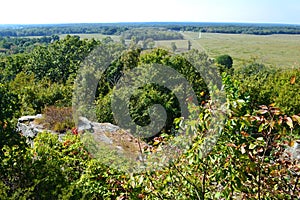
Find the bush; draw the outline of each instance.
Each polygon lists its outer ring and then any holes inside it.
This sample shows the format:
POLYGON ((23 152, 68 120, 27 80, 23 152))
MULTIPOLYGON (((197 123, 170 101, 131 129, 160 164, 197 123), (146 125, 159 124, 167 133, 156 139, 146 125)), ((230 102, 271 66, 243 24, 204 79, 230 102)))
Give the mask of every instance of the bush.
POLYGON ((238 80, 240 83, 239 93, 250 98, 250 105, 253 109, 261 105, 268 105, 273 103, 283 111, 287 114, 292 115, 300 113, 300 106, 299 102, 300 96, 299 92, 300 88, 300 83, 298 79, 300 76, 300 69, 291 69, 287 70, 283 69, 274 69, 267 67, 262 64, 255 63, 251 63, 235 71, 233 79, 238 80))
POLYGON ((49 106, 51 107, 46 107, 43 112, 43 118, 38 120, 39 123, 43 124, 44 127, 50 130, 52 130, 56 132, 65 132, 74 128, 75 124, 74 119, 73 121, 72 108, 70 107, 61 107, 49 106))
POLYGON ((219 66, 219 69, 221 73, 223 72, 232 73, 233 58, 232 60, 231 56, 227 55, 220 55, 222 56, 218 56, 215 60, 216 64, 220 65, 219 66))
POLYGON ((36 81, 33 74, 28 75, 24 72, 20 72, 12 82, 10 82, 10 89, 18 95, 21 106, 20 111, 21 109, 21 115, 29 115, 41 113, 43 109, 47 106, 51 106, 53 105, 62 107, 63 106, 70 106, 72 97, 72 90, 73 86, 70 81, 66 84, 53 83, 46 78, 40 81, 36 81))

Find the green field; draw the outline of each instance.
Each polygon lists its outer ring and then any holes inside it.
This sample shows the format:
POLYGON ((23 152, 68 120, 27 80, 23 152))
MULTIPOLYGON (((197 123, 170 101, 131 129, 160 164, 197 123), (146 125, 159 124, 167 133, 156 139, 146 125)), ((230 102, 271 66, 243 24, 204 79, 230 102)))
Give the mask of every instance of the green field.
POLYGON ((239 65, 246 61, 256 59, 256 61, 269 65, 279 67, 298 67, 300 63, 300 35, 276 35, 260 36, 256 35, 232 34, 202 33, 201 38, 199 38, 199 33, 189 32, 184 32, 184 34, 186 41, 157 41, 158 46, 171 47, 171 42, 175 42, 179 50, 187 49, 187 40, 192 41, 192 48, 202 49, 208 53, 210 57, 215 57, 222 54, 228 54, 232 56, 235 62, 234 65, 239 65))
MULTIPOLYGON (((219 55, 228 54, 234 58, 234 66, 238 66, 244 63, 254 59, 259 62, 275 67, 298 67, 300 63, 300 35, 273 35, 261 36, 257 35, 235 34, 202 33, 199 39, 199 33, 191 32, 183 32, 185 40, 163 40, 155 42, 155 46, 171 49, 171 43, 175 41, 177 48, 177 52, 182 52, 187 50, 188 46, 188 40, 190 40, 192 44, 192 48, 201 49, 208 53, 209 56, 213 58, 219 55)), ((94 38, 100 40, 108 36, 107 35, 97 34, 76 34, 81 37, 89 39, 94 38)), ((119 36, 115 36, 111 36, 114 41, 119 41, 119 36)), ((67 35, 60 35, 61 39, 67 35)))

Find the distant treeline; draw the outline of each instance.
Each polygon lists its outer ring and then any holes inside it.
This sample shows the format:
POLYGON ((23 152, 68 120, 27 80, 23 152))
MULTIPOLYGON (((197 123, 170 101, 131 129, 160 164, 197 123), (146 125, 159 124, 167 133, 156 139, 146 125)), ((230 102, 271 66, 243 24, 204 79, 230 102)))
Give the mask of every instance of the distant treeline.
POLYGON ((37 25, 4 25, 0 26, 0 36, 24 37, 25 36, 48 36, 64 34, 87 34, 98 33, 108 35, 120 35, 126 31, 138 28, 147 27, 147 28, 152 27, 164 28, 168 30, 179 31, 193 31, 197 32, 199 31, 211 33, 219 33, 242 34, 271 35, 269 34, 300 34, 300 25, 272 24, 256 24, 234 23, 173 23, 168 23, 96 23, 68 24, 59 24, 37 25))
POLYGON ((159 28, 161 29, 155 28, 135 28, 126 31, 121 35, 125 38, 123 39, 131 39, 134 37, 135 37, 137 41, 144 41, 148 39, 159 40, 170 40, 183 39, 183 35, 175 31, 166 30, 159 28))
POLYGON ((52 35, 54 36, 33 37, 35 38, 25 37, 11 37, 7 36, 7 37, 0 36, 0 55, 3 54, 9 54, 24 53, 24 52, 32 50, 36 45, 53 43, 55 41, 59 40, 59 36, 57 35, 52 35))
POLYGON ((104 24, 50 24, 48 25, 22 25, 0 26, 0 36, 22 37, 31 36, 48 36, 64 34, 89 34, 98 33, 106 35, 120 35, 120 34, 129 29, 125 26, 116 25, 110 24, 112 25, 104 24))
POLYGON ((176 25, 171 25, 167 27, 168 29, 176 31, 192 31, 212 33, 217 33, 238 34, 248 34, 261 35, 282 34, 300 34, 300 26, 292 25, 256 25, 258 24, 250 25, 236 25, 229 24, 225 25, 214 25, 208 26, 186 25, 182 26, 176 25))

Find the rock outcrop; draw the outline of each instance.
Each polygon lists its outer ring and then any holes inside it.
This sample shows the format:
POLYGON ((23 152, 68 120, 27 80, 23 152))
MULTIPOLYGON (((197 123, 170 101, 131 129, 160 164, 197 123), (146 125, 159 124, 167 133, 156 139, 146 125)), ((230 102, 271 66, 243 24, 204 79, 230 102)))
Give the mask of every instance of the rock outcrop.
MULTIPOLYGON (((145 142, 139 140, 132 135, 128 131, 124 130, 117 126, 109 123, 101 123, 93 122, 83 117, 79 117, 78 125, 77 129, 80 134, 86 134, 90 133, 93 137, 96 142, 101 142, 112 147, 112 148, 116 149, 121 153, 128 153, 139 154, 140 150, 149 147, 145 142)), ((54 134, 58 134, 61 141, 65 134, 66 133, 58 133, 51 130, 47 130, 42 124, 35 122, 44 117, 40 114, 33 116, 24 116, 18 119, 17 130, 22 133, 23 136, 26 137, 26 141, 33 147, 34 143, 34 139, 39 133, 44 132, 50 132, 54 134)))
MULTIPOLYGON (((35 120, 43 118, 41 114, 37 114, 39 115, 27 116, 22 116, 22 117, 18 119, 17 127, 17 131, 22 133, 21 134, 25 137, 26 137, 26 142, 32 146, 33 148, 33 141, 35 137, 36 137, 38 133, 48 131, 46 132, 51 132, 55 134, 58 134, 50 130, 45 129, 43 126, 43 125, 36 123, 35 120)), ((63 136, 63 134, 60 134, 60 136, 63 136)))
POLYGON ((145 149, 149 147, 146 143, 142 141, 135 137, 127 131, 122 129, 119 127, 110 123, 102 123, 92 122, 88 120, 89 119, 83 117, 79 117, 78 124, 78 131, 79 133, 83 133, 87 132, 92 134, 96 142, 104 143, 109 145, 115 149, 117 149, 120 153, 136 155, 139 154, 141 149, 145 149))

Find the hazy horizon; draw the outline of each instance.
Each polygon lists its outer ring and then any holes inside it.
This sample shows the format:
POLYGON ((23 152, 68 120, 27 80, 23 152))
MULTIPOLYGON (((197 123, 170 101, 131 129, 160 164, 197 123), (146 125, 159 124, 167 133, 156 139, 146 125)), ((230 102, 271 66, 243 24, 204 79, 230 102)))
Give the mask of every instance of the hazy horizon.
POLYGON ((29 0, 25 1, 17 0, 5 1, 1 3, 2 10, 0 13, 0 24, 58 24, 81 23, 116 23, 149 22, 189 22, 228 23, 248 23, 281 24, 291 24, 300 25, 300 1, 296 0, 288 0, 284 1, 280 0, 255 0, 251 1, 241 0, 232 0, 228 1, 218 0, 170 0, 158 1, 160 0, 145 1, 130 0, 124 1, 115 0, 105 1, 94 0, 76 1, 63 1, 59 0, 45 1, 29 0))
POLYGON ((246 24, 253 25, 289 25, 293 26, 294 25, 299 27, 300 23, 296 24, 297 23, 286 23, 266 22, 216 22, 209 22, 205 21, 201 22, 181 21, 159 21, 161 22, 155 21, 140 21, 136 22, 132 21, 126 22, 127 21, 123 22, 73 22, 67 23, 69 22, 63 23, 59 23, 61 22, 55 23, 18 23, 4 24, 0 24, 0 26, 31 26, 56 25, 67 25, 86 24, 94 24, 113 25, 118 25, 124 24, 128 25, 133 24, 133 25, 138 24, 144 24, 142 25, 151 24, 194 24, 198 25, 207 24, 212 24, 216 25, 221 24, 231 24, 248 25, 246 24))

